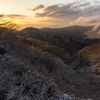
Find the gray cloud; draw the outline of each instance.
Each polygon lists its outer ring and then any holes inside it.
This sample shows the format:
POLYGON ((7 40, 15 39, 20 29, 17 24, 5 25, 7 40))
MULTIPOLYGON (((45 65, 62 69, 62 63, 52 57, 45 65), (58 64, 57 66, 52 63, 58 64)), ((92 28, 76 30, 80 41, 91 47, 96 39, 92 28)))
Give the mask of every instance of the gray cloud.
POLYGON ((36 13, 35 16, 38 17, 43 17, 47 16, 48 13, 36 13))
POLYGON ((51 5, 53 6, 48 6, 43 9, 43 12, 48 12, 48 13, 56 10, 60 8, 59 7, 58 5, 51 5))
POLYGON ((100 3, 100 1, 98 0, 94 0, 95 3, 100 3))
POLYGON ((86 3, 83 3, 73 6, 73 8, 77 8, 82 7, 90 6, 90 3, 88 2, 84 2, 86 3))
POLYGON ((70 19, 74 19, 75 20, 82 16, 84 17, 88 16, 92 16, 98 14, 100 14, 100 5, 92 5, 91 2, 81 1, 83 2, 74 2, 66 4, 58 4, 47 6, 43 8, 42 13, 35 13, 35 16, 38 17, 46 17, 57 18, 61 18, 64 19, 62 18, 67 19, 65 18, 70 17, 70 19))
POLYGON ((61 18, 59 17, 63 18, 69 16, 73 14, 76 14, 80 12, 80 11, 78 8, 77 10, 72 8, 72 6, 76 3, 74 2, 75 3, 71 3, 64 5, 66 4, 60 5, 59 4, 57 5, 48 6, 43 9, 43 13, 36 13, 35 15, 38 17, 58 17, 61 18))
POLYGON ((29 9, 27 10, 36 11, 45 7, 45 6, 41 4, 36 6, 32 9, 29 9))
POLYGON ((48 6, 43 9, 43 13, 36 13, 36 16, 39 15, 38 17, 52 17, 65 18, 70 16, 71 18, 72 16, 76 17, 78 13, 79 14, 82 13, 82 9, 79 9, 79 7, 86 7, 86 6, 91 4, 87 3, 82 3, 81 6, 75 2, 67 4, 63 4, 61 7, 59 4, 57 5, 48 6))
POLYGON ((100 14, 100 5, 96 6, 98 5, 94 6, 91 6, 84 8, 83 12, 84 11, 82 14, 82 15, 86 16, 84 15, 89 16, 99 14, 100 14))

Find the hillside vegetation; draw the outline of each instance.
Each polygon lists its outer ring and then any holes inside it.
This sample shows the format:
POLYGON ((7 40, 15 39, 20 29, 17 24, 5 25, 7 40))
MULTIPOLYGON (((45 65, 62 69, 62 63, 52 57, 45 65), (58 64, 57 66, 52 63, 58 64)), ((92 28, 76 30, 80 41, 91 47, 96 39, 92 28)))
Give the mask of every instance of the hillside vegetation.
POLYGON ((62 35, 55 33, 49 32, 49 33, 39 29, 33 28, 26 28, 21 31, 9 30, 9 28, 6 32, 1 29, 3 29, 1 26, 0 35, 0 100, 81 100, 82 98, 87 99, 91 98, 91 100, 99 100, 100 98, 99 94, 100 92, 100 87, 99 82, 100 84, 99 71, 99 51, 100 43, 96 43, 100 41, 99 39, 90 39, 81 37, 66 36, 62 34, 62 35), (94 72, 97 71, 98 69, 98 72, 94 72))

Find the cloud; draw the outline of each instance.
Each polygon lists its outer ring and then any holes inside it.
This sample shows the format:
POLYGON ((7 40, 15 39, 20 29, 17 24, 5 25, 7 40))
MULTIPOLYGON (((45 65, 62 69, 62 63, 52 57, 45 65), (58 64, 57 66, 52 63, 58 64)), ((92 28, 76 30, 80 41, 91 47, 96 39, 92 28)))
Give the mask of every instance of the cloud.
POLYGON ((12 0, 6 0, 7 2, 14 3, 12 0))
POLYGON ((94 0, 95 3, 100 3, 100 1, 98 0, 94 0))
POLYGON ((71 24, 77 24, 84 23, 82 24, 87 23, 92 23, 90 24, 100 23, 100 15, 99 14, 97 15, 86 17, 80 17, 76 20, 72 22, 69 23, 71 24))
POLYGON ((45 6, 42 4, 39 5, 34 7, 33 9, 28 9, 31 11, 33 11, 34 15, 33 17, 39 20, 40 20, 41 23, 50 23, 50 22, 55 25, 55 23, 58 25, 66 25, 64 26, 71 25, 94 25, 100 23, 100 0, 74 0, 73 2, 65 4, 64 3, 58 4, 56 4, 45 6), (36 12, 34 12, 38 10, 41 9, 41 11, 36 12), (47 19, 45 20, 41 21, 43 20, 41 19, 47 19))
POLYGON ((96 25, 93 27, 94 28, 85 33, 85 35, 86 33, 88 37, 91 38, 100 38, 100 23, 96 25))
POLYGON ((35 13, 36 17, 51 17, 64 18, 71 17, 71 18, 75 17, 76 18, 85 11, 86 12, 85 10, 87 9, 84 9, 90 6, 90 3, 88 2, 80 2, 82 3, 76 2, 74 0, 74 2, 66 4, 57 4, 44 7, 44 10, 43 8, 42 13, 35 13))
POLYGON ((88 23, 94 25, 100 23, 100 14, 97 15, 85 17, 80 17, 76 20, 72 22, 69 23, 71 24, 83 24, 87 23, 88 25, 88 23))
POLYGON ((41 4, 36 6, 32 9, 28 8, 29 11, 36 11, 40 9, 44 8, 44 5, 41 4))
POLYGON ((76 10, 71 8, 72 4, 73 5, 75 4, 71 3, 66 5, 65 4, 61 5, 56 5, 48 6, 44 8, 42 13, 36 13, 35 15, 38 17, 55 17, 62 18, 67 17, 71 15, 71 16, 75 14, 76 16, 80 11, 81 10, 76 10))
POLYGON ((36 13, 35 16, 38 17, 44 17, 48 14, 46 13, 36 13))
POLYGON ((29 16, 23 15, 11 14, 7 14, 9 15, 4 15, 7 17, 13 19, 17 19, 15 18, 20 19, 25 18, 29 16))
MULTIPOLYGON (((43 17, 41 18, 45 17, 54 18, 64 19, 68 19, 73 21, 74 19, 74 21, 82 16, 85 17, 93 16, 99 14, 100 14, 100 5, 96 5, 96 3, 94 3, 94 5, 90 2, 85 0, 81 0, 79 1, 75 1, 71 3, 63 4, 56 4, 48 6, 47 6, 43 8, 41 13, 35 13, 35 16, 38 17, 43 17)), ((38 6, 35 7, 38 8, 38 6)), ((91 0, 93 1, 95 0, 91 0)), ((95 2, 97 2, 96 0, 95 2)))
POLYGON ((100 24, 95 25, 92 30, 92 31, 96 31, 97 29, 97 32, 99 28, 100 30, 100 24))
POLYGON ((59 5, 50 5, 52 6, 48 6, 43 9, 43 12, 45 13, 49 12, 48 13, 56 10, 59 9, 59 5))
POLYGON ((77 8, 82 7, 90 6, 90 3, 89 2, 85 2, 85 3, 78 4, 74 6, 73 7, 73 8, 77 8))

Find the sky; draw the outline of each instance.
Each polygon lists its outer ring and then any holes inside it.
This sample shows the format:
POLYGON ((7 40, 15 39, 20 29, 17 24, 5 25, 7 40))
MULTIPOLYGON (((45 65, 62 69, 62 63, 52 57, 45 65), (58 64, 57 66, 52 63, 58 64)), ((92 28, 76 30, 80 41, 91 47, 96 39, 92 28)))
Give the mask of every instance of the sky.
POLYGON ((75 25, 83 25, 85 26, 96 25, 100 24, 100 0, 0 0, 0 14, 4 14, 7 18, 11 18, 14 22, 18 23, 21 27, 21 28, 30 27, 41 28, 45 28, 47 27, 52 28, 65 27, 75 25))

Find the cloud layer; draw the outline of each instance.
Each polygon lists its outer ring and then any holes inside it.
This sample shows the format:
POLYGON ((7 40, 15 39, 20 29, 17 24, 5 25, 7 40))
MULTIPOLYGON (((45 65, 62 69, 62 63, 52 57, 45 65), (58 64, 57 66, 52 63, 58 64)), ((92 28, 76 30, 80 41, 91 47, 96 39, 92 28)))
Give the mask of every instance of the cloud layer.
POLYGON ((76 20, 72 22, 69 23, 71 24, 78 24, 82 23, 80 24, 89 23, 100 23, 100 14, 96 14, 98 15, 94 15, 86 17, 80 17, 76 20))
MULTIPOLYGON (((73 3, 63 4, 58 4, 47 6, 44 8, 43 7, 42 13, 37 13, 35 14, 37 18, 38 17, 52 17, 65 18, 70 16, 70 17, 74 16, 74 17, 84 14, 82 13, 87 14, 88 14, 88 12, 91 8, 90 3, 88 2, 84 2, 80 3, 76 2, 71 2, 73 3), (85 10, 90 9, 87 11, 85 10)), ((92 8, 94 10, 98 10, 96 8, 92 8)), ((36 6, 36 9, 38 6, 40 5, 36 6)))
POLYGON ((100 19, 100 1, 98 0, 90 0, 92 1, 84 0, 77 0, 71 3, 63 4, 56 4, 48 6, 41 5, 43 4, 37 6, 30 10, 34 12, 36 17, 45 18, 45 17, 50 18, 56 18, 60 19, 69 20, 70 24, 84 23, 93 23, 100 22, 99 17, 100 19), (34 11, 40 10, 38 9, 42 9, 42 12, 35 13, 34 11))
POLYGON ((100 38, 100 24, 98 24, 94 26, 93 29, 85 33, 86 34, 87 34, 89 38, 100 38))

